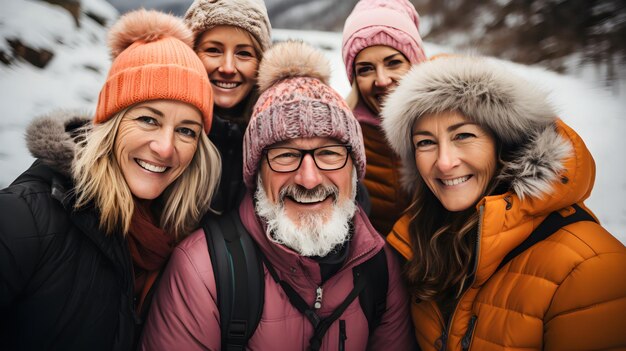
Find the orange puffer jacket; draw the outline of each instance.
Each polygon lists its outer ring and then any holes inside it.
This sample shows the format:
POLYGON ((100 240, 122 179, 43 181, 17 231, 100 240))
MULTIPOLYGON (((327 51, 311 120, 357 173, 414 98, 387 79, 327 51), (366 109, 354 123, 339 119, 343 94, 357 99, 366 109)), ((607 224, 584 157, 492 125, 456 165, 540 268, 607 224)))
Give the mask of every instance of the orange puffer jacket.
MULTIPOLYGON (((485 197, 477 205, 480 218, 476 251, 477 259, 473 284, 462 294, 448 323, 444 322, 436 304, 430 301, 412 304, 412 313, 417 339, 422 350, 503 350, 563 350, 626 349, 626 247, 599 225, 592 222, 578 222, 562 228, 549 237, 537 243, 496 271, 504 256, 526 239, 548 214, 556 210, 565 215, 575 203, 585 208, 582 202, 591 192, 595 175, 595 164, 587 148, 575 132, 559 120, 556 134, 572 143, 574 155, 564 161, 565 171, 559 181, 550 183, 552 194, 540 198, 526 197, 522 200, 511 192, 502 195, 485 197)), ((408 218, 402 217, 386 240, 408 259, 412 255, 408 230, 408 218)), ((527 181, 536 183, 543 180, 535 178, 527 181)))
POLYGON ((355 117, 359 120, 362 130, 367 163, 365 176, 363 182, 368 191, 370 197, 371 207, 369 218, 375 229, 382 235, 387 235, 391 230, 394 224, 400 217, 409 204, 409 199, 407 191, 401 188, 400 178, 401 158, 391 149, 386 140, 383 132, 377 122, 377 118, 373 116, 369 109, 362 104, 358 104, 354 111, 355 117))

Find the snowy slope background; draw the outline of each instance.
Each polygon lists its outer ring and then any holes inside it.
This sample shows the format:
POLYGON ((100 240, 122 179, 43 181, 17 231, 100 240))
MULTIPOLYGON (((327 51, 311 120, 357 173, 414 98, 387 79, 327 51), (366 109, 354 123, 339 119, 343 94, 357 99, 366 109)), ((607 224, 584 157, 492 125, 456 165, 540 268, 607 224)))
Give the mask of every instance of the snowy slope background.
MULTIPOLYGON (((105 42, 106 29, 85 13, 95 14, 110 24, 120 15, 111 5, 103 0, 81 0, 80 29, 66 10, 46 2, 22 0, 0 0, 0 51, 9 51, 5 38, 17 38, 33 47, 44 48, 55 54, 45 69, 37 68, 26 62, 15 60, 10 66, 0 65, 0 105, 3 111, 0 117, 0 188, 6 187, 33 162, 24 143, 24 130, 32 118, 59 108, 70 108, 93 112, 99 91, 104 81, 110 62, 105 42)), ((595 158, 597 170, 595 187, 587 204, 598 216, 602 224, 626 244, 626 206, 622 203, 626 197, 626 166, 624 154, 626 147, 626 91, 607 91, 594 76, 594 68, 589 66, 573 75, 560 75, 539 67, 527 66, 494 59, 549 92, 551 100, 564 120, 583 137, 595 158)), ((324 49, 334 69, 330 84, 344 96, 350 91, 340 53, 341 37, 340 33, 286 30, 273 31, 274 40, 293 38, 302 39, 324 49)), ((428 56, 443 52, 454 52, 451 48, 438 46, 427 42, 425 48, 428 56)))

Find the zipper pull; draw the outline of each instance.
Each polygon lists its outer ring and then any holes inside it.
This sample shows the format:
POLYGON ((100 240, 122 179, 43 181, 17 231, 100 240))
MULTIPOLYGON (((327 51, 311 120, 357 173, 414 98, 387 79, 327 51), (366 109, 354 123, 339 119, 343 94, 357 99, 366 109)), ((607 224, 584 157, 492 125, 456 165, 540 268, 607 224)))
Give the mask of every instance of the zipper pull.
POLYGON ((461 341, 462 347, 464 351, 469 350, 470 345, 476 320, 477 320, 477 316, 473 314, 468 323, 468 327, 464 336, 461 341))
POLYGON ((439 351, 445 351, 447 346, 447 337, 448 339, 447 331, 444 329, 442 332, 441 336, 437 339, 436 339, 434 344, 435 348, 439 351))
POLYGON ((321 286, 318 286, 316 290, 316 299, 314 304, 314 308, 317 309, 321 308, 323 294, 323 290, 321 286))

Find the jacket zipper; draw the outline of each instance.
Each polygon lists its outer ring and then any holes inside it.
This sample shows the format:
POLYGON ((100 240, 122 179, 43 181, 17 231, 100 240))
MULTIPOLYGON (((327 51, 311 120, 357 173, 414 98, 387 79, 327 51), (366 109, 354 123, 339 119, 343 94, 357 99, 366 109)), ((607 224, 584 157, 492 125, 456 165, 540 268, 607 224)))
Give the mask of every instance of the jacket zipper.
POLYGON ((323 288, 320 286, 318 286, 316 290, 316 300, 315 298, 314 308, 317 310, 321 308, 323 295, 323 288))
MULTIPOLYGON (((441 340, 441 348, 438 350, 445 351, 446 349, 449 334, 449 330, 456 314, 458 305, 459 303, 467 293, 467 288, 465 291, 457 301, 454 307, 452 315, 449 317, 448 321, 443 321, 440 311, 439 313, 443 326, 443 331, 441 336, 436 340, 441 340)), ((473 271, 474 275, 477 269, 479 252, 480 246, 480 236, 482 228, 484 205, 479 206, 479 217, 477 229, 476 240, 476 245, 473 271)), ((473 315, 469 322, 468 329, 469 331, 470 325, 473 330, 475 319, 472 322, 473 315)), ((470 288, 474 281, 475 275, 471 282, 468 282, 470 288)), ((467 332, 466 333, 463 339, 465 339, 467 332)))
POLYGON ((121 242, 123 250, 125 254, 126 258, 126 264, 130 271, 130 279, 127 280, 127 284, 131 284, 130 285, 127 290, 130 292, 129 297, 130 309, 136 326, 141 326, 143 323, 140 316, 136 312, 136 305, 135 307, 136 300, 134 296, 134 286, 135 282, 134 271, 132 260, 132 256, 125 238, 122 238, 121 242))
POLYGON ((463 338, 462 339, 461 343, 463 351, 468 351, 471 345, 472 338, 475 325, 477 319, 477 315, 472 315, 468 323, 468 326, 465 334, 463 338))

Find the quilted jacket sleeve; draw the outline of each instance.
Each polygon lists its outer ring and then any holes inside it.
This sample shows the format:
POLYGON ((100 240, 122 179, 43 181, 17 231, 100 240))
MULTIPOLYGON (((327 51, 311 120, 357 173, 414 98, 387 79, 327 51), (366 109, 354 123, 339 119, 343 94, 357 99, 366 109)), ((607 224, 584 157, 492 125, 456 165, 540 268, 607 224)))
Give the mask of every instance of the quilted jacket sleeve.
POLYGON ((368 350, 413 350, 417 349, 409 312, 409 296, 402 282, 398 257, 394 254, 389 246, 385 244, 389 273, 389 285, 387 295, 386 311, 382 317, 381 323, 370 337, 368 344, 368 350))
POLYGON ((167 267, 164 272, 153 300, 141 340, 140 350, 221 350, 219 316, 214 277, 203 230, 197 230, 174 250, 167 267))
POLYGON ((596 349, 620 349, 626 347, 626 248, 596 223, 581 223, 574 234, 582 240, 579 247, 571 246, 573 250, 580 254, 583 258, 571 271, 561 283, 557 290, 544 320, 544 350, 596 349))

